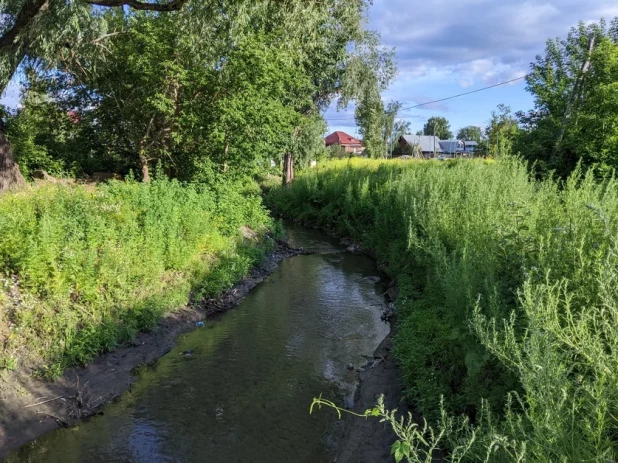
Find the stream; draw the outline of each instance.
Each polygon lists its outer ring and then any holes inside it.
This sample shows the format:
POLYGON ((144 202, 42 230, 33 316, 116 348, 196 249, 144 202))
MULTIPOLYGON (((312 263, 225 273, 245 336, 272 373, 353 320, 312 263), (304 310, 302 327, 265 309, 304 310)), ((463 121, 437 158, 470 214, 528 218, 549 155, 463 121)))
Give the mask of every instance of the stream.
POLYGON ((361 355, 371 355, 389 331, 389 326, 380 320, 384 288, 374 261, 368 256, 350 253, 336 240, 316 230, 288 224, 286 230, 291 245, 320 253, 287 258, 235 308, 180 337, 174 349, 154 364, 140 369, 139 379, 130 390, 102 409, 102 414, 83 421, 78 426, 49 433, 9 456, 6 462, 265 462, 330 462, 336 443, 327 437, 338 417, 331 409, 309 415, 309 407, 313 397, 320 395, 339 404, 352 405, 358 374, 349 367, 361 367, 366 361, 361 355))

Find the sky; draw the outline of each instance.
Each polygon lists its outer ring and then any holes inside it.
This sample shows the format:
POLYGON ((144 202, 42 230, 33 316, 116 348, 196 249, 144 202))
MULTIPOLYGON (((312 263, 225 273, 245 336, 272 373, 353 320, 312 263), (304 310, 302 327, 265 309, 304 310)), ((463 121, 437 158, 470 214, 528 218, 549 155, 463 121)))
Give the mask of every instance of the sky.
MULTIPOLYGON (((381 34, 383 45, 395 48, 399 71, 397 78, 383 96, 385 103, 396 99, 405 107, 436 100, 481 88, 525 75, 536 55, 543 52, 547 38, 565 37, 569 29, 580 21, 595 22, 603 17, 609 20, 618 15, 618 1, 614 0, 375 0, 370 12, 369 28, 381 34)), ((532 109, 533 103, 532 96, 526 92, 524 79, 514 83, 451 100, 401 112, 401 118, 410 122, 413 133, 421 129, 430 116, 442 116, 448 119, 455 134, 459 128, 470 125, 485 126, 493 109, 500 103, 508 105, 515 111, 532 109)), ((338 113, 333 105, 325 114, 330 131, 342 130, 352 135, 359 136, 354 119, 353 106, 338 113)), ((19 98, 19 82, 15 80, 0 99, 0 103, 16 108, 19 98)))
MULTIPOLYGON (((395 48, 399 71, 397 78, 383 97, 385 103, 396 99, 405 107, 436 100, 502 82, 525 75, 537 54, 542 54, 548 38, 565 37, 571 27, 580 21, 597 22, 603 17, 609 21, 618 15, 618 1, 612 0, 375 0, 371 10, 369 28, 381 34, 383 45, 395 48)), ((412 134, 421 129, 430 116, 447 117, 456 136, 457 129, 470 125, 485 126, 496 106, 501 103, 508 105, 515 111, 533 109, 533 99, 525 89, 525 80, 520 80, 514 83, 480 92, 475 94, 402 112, 400 116, 411 123, 412 134)), ((359 136, 354 119, 354 113, 352 105, 346 112, 337 112, 333 106, 326 113, 330 131, 341 130, 355 136, 359 136)))

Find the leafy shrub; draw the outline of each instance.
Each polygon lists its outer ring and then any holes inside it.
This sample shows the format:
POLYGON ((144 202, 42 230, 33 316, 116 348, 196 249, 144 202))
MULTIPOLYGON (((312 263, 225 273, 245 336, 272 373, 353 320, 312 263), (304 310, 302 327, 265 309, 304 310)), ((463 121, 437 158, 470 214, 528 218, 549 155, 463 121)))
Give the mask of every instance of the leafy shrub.
POLYGON ((45 361, 44 375, 58 375, 66 366, 88 362, 96 355, 130 339, 139 331, 153 329, 162 315, 187 303, 193 293, 195 297, 212 295, 228 288, 246 273, 259 256, 254 242, 245 247, 238 228, 245 225, 259 232, 269 226, 269 220, 258 196, 243 194, 240 185, 207 186, 201 185, 183 185, 176 181, 161 179, 146 184, 113 182, 95 187, 50 185, 0 197, 0 312, 0 338, 5 354, 39 365, 45 361))
POLYGON ((562 186, 553 181, 537 182, 531 179, 524 163, 507 157, 498 162, 457 160, 447 163, 431 161, 335 161, 299 177, 291 188, 272 190, 267 201, 284 214, 325 227, 364 243, 386 264, 399 283, 398 313, 399 323, 395 346, 409 397, 428 419, 439 425, 444 412, 466 414, 476 427, 464 426, 449 438, 453 450, 459 440, 474 437, 460 461, 615 461, 618 445, 615 432, 618 425, 618 352, 617 343, 618 297, 617 287, 618 185, 615 179, 597 183, 591 173, 575 172, 562 186))

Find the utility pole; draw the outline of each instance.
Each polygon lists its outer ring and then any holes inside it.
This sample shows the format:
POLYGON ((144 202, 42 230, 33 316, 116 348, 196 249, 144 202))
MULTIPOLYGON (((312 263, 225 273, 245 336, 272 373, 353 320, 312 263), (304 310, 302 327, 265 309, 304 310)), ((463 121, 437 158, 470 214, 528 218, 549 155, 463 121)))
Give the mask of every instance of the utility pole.
POLYGON ((581 98, 581 94, 583 91, 583 81, 590 67, 591 57, 595 43, 595 36, 591 35, 588 41, 587 54, 585 58, 568 101, 563 117, 561 127, 552 154, 552 158, 555 158, 564 137, 565 133, 571 114, 573 107, 581 98))
POLYGON ((436 122, 434 119, 433 128, 433 143, 434 147, 433 152, 433 158, 437 157, 436 156, 436 152, 435 135, 436 122))

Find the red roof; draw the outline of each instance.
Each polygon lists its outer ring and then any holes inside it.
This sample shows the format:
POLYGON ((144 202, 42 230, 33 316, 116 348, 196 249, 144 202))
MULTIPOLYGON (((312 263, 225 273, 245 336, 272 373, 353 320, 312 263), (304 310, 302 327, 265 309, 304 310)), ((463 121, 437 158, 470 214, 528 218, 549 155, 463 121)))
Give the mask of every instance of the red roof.
POLYGON ((361 141, 341 131, 337 131, 325 137, 325 142, 326 146, 335 145, 335 144, 344 145, 362 145, 361 141))

